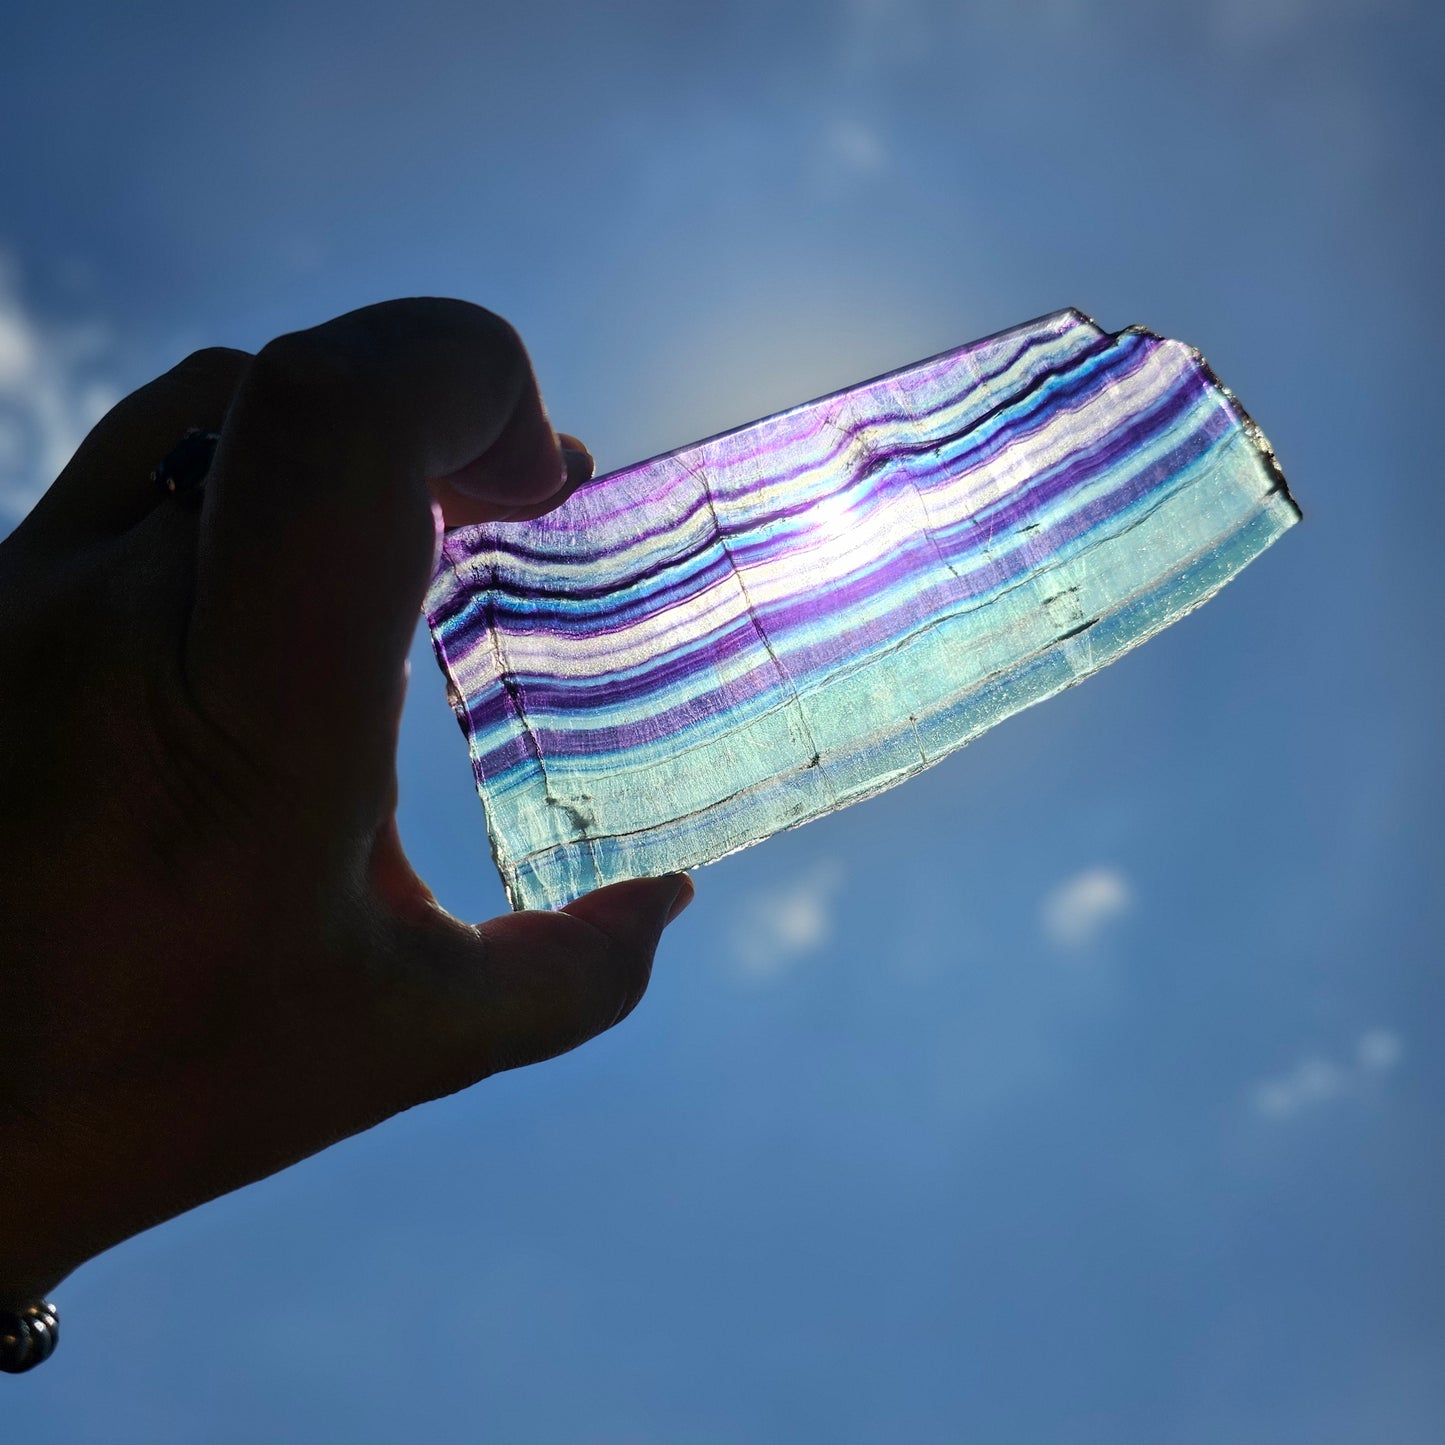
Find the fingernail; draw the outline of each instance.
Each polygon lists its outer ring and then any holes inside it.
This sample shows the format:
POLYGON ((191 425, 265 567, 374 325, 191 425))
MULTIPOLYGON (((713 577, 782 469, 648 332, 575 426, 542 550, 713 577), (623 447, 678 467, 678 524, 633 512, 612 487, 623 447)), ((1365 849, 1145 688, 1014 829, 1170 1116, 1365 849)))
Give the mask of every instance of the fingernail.
POLYGON ((695 888, 689 875, 685 873, 676 876, 680 879, 678 890, 664 921, 664 928, 672 923, 692 902, 695 895, 695 888))
POLYGON ((591 454, 583 450, 564 445, 561 449, 564 465, 564 485, 570 488, 578 486, 591 479, 595 469, 595 462, 591 454))
POLYGON ((439 502, 434 497, 431 503, 431 508, 434 530, 432 564, 431 570, 433 575, 437 572, 442 556, 446 527, 446 520, 443 508, 439 502))

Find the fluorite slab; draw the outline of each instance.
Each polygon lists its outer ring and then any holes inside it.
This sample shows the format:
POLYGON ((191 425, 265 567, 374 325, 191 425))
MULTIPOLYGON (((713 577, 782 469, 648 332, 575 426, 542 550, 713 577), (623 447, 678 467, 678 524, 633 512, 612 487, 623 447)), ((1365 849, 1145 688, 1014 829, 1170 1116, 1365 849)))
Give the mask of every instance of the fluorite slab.
POLYGON ((603 883, 694 867, 882 790, 931 765, 1005 717, 1086 677, 1207 599, 1299 518, 1266 439, 1192 348, 1134 327, 1113 336, 1070 309, 598 479, 542 519, 450 531, 426 605, 433 637, 469 747, 496 860, 514 907, 556 907, 603 883))

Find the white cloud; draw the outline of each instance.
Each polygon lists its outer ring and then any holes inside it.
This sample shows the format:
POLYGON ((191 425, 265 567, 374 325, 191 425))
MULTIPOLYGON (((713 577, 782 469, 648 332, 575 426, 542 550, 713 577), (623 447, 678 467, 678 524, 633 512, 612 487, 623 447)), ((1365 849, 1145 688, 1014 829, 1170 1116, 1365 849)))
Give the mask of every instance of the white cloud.
POLYGON ((0 524, 19 519, 66 463, 85 434, 115 401, 115 392, 97 374, 97 359, 105 346, 105 337, 97 328, 54 325, 43 321, 25 301, 12 264, 0 253, 0 524))
POLYGON ((774 977, 796 960, 820 949, 832 937, 834 900, 844 872, 837 860, 822 860, 789 885, 757 893, 743 905, 734 934, 734 954, 742 971, 756 978, 774 977))
POLYGON ((1101 865, 1084 870, 1055 887, 1043 900, 1040 913, 1040 925, 1046 937, 1057 946, 1066 949, 1082 949, 1095 942, 1109 925, 1129 911, 1133 903, 1133 892, 1125 875, 1116 868, 1101 865))
POLYGON ((22 384, 36 364, 36 347, 34 334, 24 318, 14 310, 5 308, 4 300, 0 300, 0 388, 11 389, 22 384))
POLYGON ((1403 1045, 1398 1035, 1386 1028, 1375 1027, 1362 1034, 1356 1044, 1352 1061, 1344 1064, 1320 1055, 1307 1056, 1286 1073, 1259 1081, 1251 1091, 1251 1101, 1256 1112, 1270 1121, 1282 1122, 1329 1102, 1359 1092, 1371 1076, 1387 1073, 1398 1065, 1403 1055, 1403 1045))

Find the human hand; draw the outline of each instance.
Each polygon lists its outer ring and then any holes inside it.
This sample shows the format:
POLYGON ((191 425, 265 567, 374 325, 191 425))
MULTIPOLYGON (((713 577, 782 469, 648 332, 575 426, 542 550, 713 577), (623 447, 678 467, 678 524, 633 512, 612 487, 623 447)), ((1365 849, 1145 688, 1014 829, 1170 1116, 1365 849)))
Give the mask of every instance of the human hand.
POLYGON ((115 407, 0 552, 0 1306, 44 1294, 79 1263, 134 1233, 294 1162, 407 1107, 572 1048, 623 1018, 642 996, 661 929, 692 897, 685 875, 613 885, 554 913, 520 912, 473 928, 444 911, 409 866, 397 834, 395 757, 408 651, 442 526, 544 513, 590 475, 590 457, 560 452, 519 339, 498 317, 459 301, 411 300, 376 305, 271 343, 259 353, 201 351, 115 407), (203 490, 166 498, 148 475, 188 427, 222 432, 203 490))

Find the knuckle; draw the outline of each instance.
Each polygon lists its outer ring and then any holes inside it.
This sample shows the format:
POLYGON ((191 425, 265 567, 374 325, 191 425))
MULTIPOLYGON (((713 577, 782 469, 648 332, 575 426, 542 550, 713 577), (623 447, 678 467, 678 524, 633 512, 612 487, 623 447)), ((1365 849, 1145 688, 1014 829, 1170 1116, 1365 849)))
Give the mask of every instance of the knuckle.
POLYGON ((480 313, 480 324, 487 339, 487 348, 490 354, 494 371, 510 381, 513 388, 531 373, 531 363, 524 343, 517 329, 504 318, 475 307, 480 313))
POLYGON ((267 343, 257 354, 246 375, 246 391, 252 406, 259 404, 274 425, 288 419, 300 421, 308 417, 320 420, 334 416, 351 397, 365 405, 365 396, 356 396, 364 387, 364 372, 349 362, 347 351, 318 338, 315 332, 288 333, 267 343))
POLYGON ((240 376, 252 360, 250 354, 238 349, 218 346, 194 350, 175 367, 174 371, 188 378, 231 380, 240 376))
MULTIPOLYGON (((320 329, 285 334, 262 347, 248 370, 232 417, 233 443, 239 454, 305 480, 303 485, 318 496, 333 492, 338 479, 344 479, 353 497, 391 492, 399 474, 409 473, 412 423, 399 404, 394 380, 369 354, 320 329)), ((430 552, 433 522, 428 508, 407 519, 430 552)))
POLYGON ((257 354, 252 369, 258 380, 274 385, 293 386, 301 382, 308 382, 321 372, 336 366, 338 349, 330 345, 314 330, 285 333, 267 342, 257 354))
POLYGON ((340 320, 361 326, 378 346, 435 347, 438 355, 458 356, 469 369, 479 369, 482 375, 508 376, 530 370, 526 347, 517 329, 507 319, 473 302, 449 298, 409 298, 366 308, 340 320))
POLYGON ((519 357, 526 357, 525 347, 519 332, 509 321, 495 313, 470 303, 465 303, 473 313, 476 323, 486 334, 498 353, 519 357))
POLYGON ((416 298, 372 305, 309 329, 284 334, 265 344, 250 363, 241 389, 248 416, 263 419, 272 438, 326 437, 328 446, 346 454, 347 465, 407 467, 437 449, 436 427, 449 433, 459 428, 454 408, 441 403, 460 388, 477 398, 477 413, 507 414, 530 383, 530 362, 518 331, 501 316, 468 302, 435 298, 416 298))
POLYGON ((439 336, 473 334, 488 338, 498 344, 521 348, 521 339, 514 327, 502 316, 476 303, 462 299, 441 297, 412 297, 383 302, 362 309, 338 320, 343 323, 355 323, 390 331, 394 328, 402 331, 431 330, 439 336))

